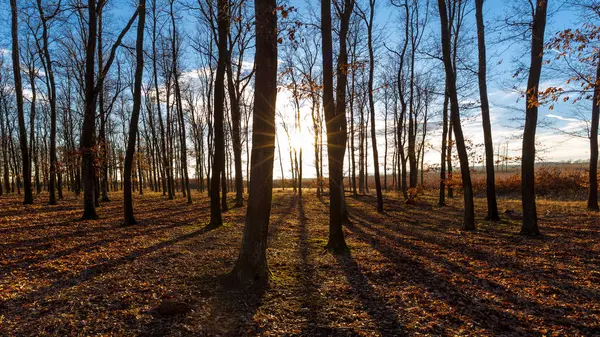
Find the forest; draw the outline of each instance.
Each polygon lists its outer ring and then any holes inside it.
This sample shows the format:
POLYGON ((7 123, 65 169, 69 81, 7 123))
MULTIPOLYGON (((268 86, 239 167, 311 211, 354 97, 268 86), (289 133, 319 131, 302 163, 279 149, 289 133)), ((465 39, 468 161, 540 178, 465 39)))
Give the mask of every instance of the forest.
POLYGON ((9 0, 0 4, 0 96, 0 336, 600 336, 600 210, 598 202, 598 135, 600 120, 600 0, 116 0, 9 0))

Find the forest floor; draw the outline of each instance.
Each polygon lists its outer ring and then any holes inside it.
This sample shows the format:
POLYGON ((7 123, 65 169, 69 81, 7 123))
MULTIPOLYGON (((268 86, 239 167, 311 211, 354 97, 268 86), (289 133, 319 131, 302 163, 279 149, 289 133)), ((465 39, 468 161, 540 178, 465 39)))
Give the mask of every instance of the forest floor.
MULTIPOLYGON (((308 189, 301 200, 289 190, 274 192, 267 259, 272 274, 268 288, 235 290, 222 281, 237 259, 246 209, 240 208, 224 213, 225 226, 208 232, 203 230, 209 219, 209 198, 194 192, 194 204, 188 205, 181 196, 170 201, 155 192, 136 197, 135 206, 139 226, 121 228, 122 198, 119 192, 98 209, 101 220, 81 221, 81 200, 70 196, 55 206, 45 205, 46 195, 38 196, 35 206, 22 206, 18 196, 0 197, 0 336, 58 335, 229 336, 251 335, 278 336, 525 335, 600 335, 600 215, 584 211, 584 202, 538 200, 539 223, 543 235, 540 239, 519 237, 520 220, 505 218, 499 223, 485 222, 485 199, 476 199, 478 229, 473 232, 460 231, 462 198, 453 199, 446 208, 437 207, 434 193, 423 195, 414 206, 403 204, 395 193, 386 194, 384 214, 376 213, 374 196, 346 197, 352 223, 344 229, 350 252, 340 256, 324 251, 328 230, 328 199, 319 199, 308 189), (174 304, 176 309, 166 310, 161 304, 174 304)), ((520 201, 500 199, 500 210, 520 210, 520 201)))

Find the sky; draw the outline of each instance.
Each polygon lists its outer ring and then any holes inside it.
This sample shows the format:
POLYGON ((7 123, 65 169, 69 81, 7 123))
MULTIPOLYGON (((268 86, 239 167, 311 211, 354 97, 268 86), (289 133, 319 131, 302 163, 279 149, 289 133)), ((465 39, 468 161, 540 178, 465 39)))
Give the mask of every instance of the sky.
MULTIPOLYGON (((504 32, 495 26, 508 15, 510 1, 487 0, 484 5, 484 19, 486 23, 488 64, 488 89, 493 137, 495 147, 507 148, 510 157, 520 156, 525 103, 518 92, 508 89, 509 85, 523 87, 524 83, 519 85, 513 77, 516 67, 514 60, 521 60, 525 63, 529 62, 528 46, 530 42, 516 43, 507 49, 508 43, 498 44, 494 42, 502 38, 504 32)), ((538 155, 536 160, 548 162, 587 160, 589 156, 589 142, 587 138, 575 137, 566 134, 586 129, 586 121, 578 116, 570 103, 556 105, 551 112, 546 105, 539 108, 540 125, 536 137, 538 155)), ((375 25, 382 33, 387 46, 393 46, 404 32, 398 21, 399 9, 389 5, 387 1, 378 0, 376 10, 375 25)), ((577 26, 577 13, 562 5, 561 7, 550 7, 549 13, 554 12, 548 21, 546 32, 548 37, 556 31, 577 26)), ((427 140, 429 148, 425 155, 425 164, 440 165, 441 131, 440 117, 436 116, 429 124, 427 140)), ((466 139, 476 144, 483 144, 483 131, 479 108, 472 111, 461 111, 463 129, 466 139)), ((290 4, 299 8, 299 12, 306 13, 311 5, 318 12, 319 1, 290 0, 290 4)), ((465 25, 468 34, 476 33, 474 11, 468 15, 465 25)), ((430 14, 428 28, 431 32, 439 30, 439 17, 430 14)), ((383 128, 382 106, 379 104, 376 109, 379 113, 376 123, 380 133, 383 128)), ((378 147, 380 155, 380 165, 383 165, 384 137, 378 136, 378 147)), ((560 85, 561 81, 550 79, 543 79, 541 86, 560 85)), ((468 97, 462 97, 466 100, 478 101, 480 93, 476 90, 468 97)), ((313 156, 305 152, 305 163, 312 169, 313 156)), ((439 112, 442 102, 439 100, 431 107, 439 112)), ((591 102, 585 102, 584 115, 591 109, 591 102)), ((285 100, 278 99, 278 107, 285 104, 285 100)), ((369 172, 372 172, 372 159, 369 158, 369 172)), ((474 43, 473 56, 477 55, 477 47, 474 43)), ((434 5, 432 11, 438 11, 434 1, 429 2, 434 5)), ((383 62, 382 57, 378 57, 374 63, 383 62)), ((428 60, 429 67, 436 62, 428 60)), ((386 51, 379 47, 380 55, 386 51)), ((388 142, 394 142, 391 136, 388 142)), ((444 66, 439 62, 439 68, 444 66)))
MULTIPOLYGON (((494 43, 502 38, 504 32, 496 28, 498 22, 507 16, 510 1, 487 0, 484 5, 484 18, 486 22, 488 55, 488 88, 491 107, 491 120, 495 147, 507 147, 510 156, 519 156, 521 148, 522 120, 524 116, 524 102, 519 93, 508 88, 519 85, 513 77, 516 67, 514 60, 521 60, 528 64, 527 48, 529 41, 522 43, 514 43, 507 47, 508 43, 494 43)), ((536 137, 539 161, 562 161, 585 160, 589 157, 589 143, 587 139, 570 136, 566 134, 581 130, 586 126, 585 120, 578 115, 570 104, 557 104, 551 112, 547 106, 542 106, 539 111, 540 123, 536 137)), ((390 5, 387 0, 377 0, 375 27, 376 34, 390 47, 398 44, 403 31, 398 21, 399 9, 390 5)), ((433 114, 438 114, 429 123, 427 141, 429 145, 425 157, 425 164, 437 165, 440 159, 441 135, 439 112, 441 108, 441 100, 432 105, 433 114)), ((575 27, 577 14, 567 7, 551 8, 550 12, 555 12, 549 21, 546 31, 548 36, 559 30, 575 27)), ((308 127, 300 134, 293 134, 291 138, 294 146, 302 146, 304 150, 304 172, 307 177, 314 175, 314 157, 312 147, 312 135, 308 127)), ((464 132, 466 138, 476 144, 483 144, 483 133, 478 109, 470 111, 462 111, 464 132)), ((289 5, 295 7, 301 17, 308 17, 310 8, 319 13, 320 2, 316 0, 288 0, 289 5)), ((113 0, 111 12, 123 21, 127 20, 133 9, 131 0, 113 0)), ((283 90, 278 94, 277 111, 291 122, 292 111, 289 93, 283 90)), ((279 120, 278 127, 278 137, 282 152, 282 158, 286 177, 290 175, 288 153, 289 145, 279 120)), ((426 35, 434 34, 439 28, 439 20, 435 14, 436 8, 435 1, 430 1, 429 22, 426 35)), ((195 28, 195 18, 181 10, 181 22, 185 31, 192 35, 195 28)), ((192 51, 188 49, 184 58, 188 63, 184 65, 188 72, 193 72, 196 65, 192 51)), ((383 131, 383 106, 378 102, 376 123, 379 134, 383 131)), ((475 31, 474 22, 474 11, 468 15, 466 26, 466 34, 472 36, 475 31)), ((0 30, 6 38, 0 39, 0 48, 9 48, 9 28, 6 24, 0 30)), ((380 44, 377 49, 376 68, 384 62, 386 51, 380 44)), ((309 126, 311 122, 307 102, 302 107, 303 124, 309 126)), ((379 135, 377 145, 379 150, 381 166, 383 162, 385 139, 379 135)), ((0 18, 8 23, 9 15, 8 6, 4 3, 0 8, 0 18)), ((462 98, 469 101, 478 101, 478 93, 476 90, 462 98)), ((440 61, 428 60, 422 62, 429 67, 443 67, 440 61)), ((542 86, 562 83, 552 79, 543 79, 542 86)), ((275 176, 279 176, 278 167, 279 163, 275 162, 275 176)), ((369 158, 370 172, 372 169, 372 158, 369 158)), ((439 43, 432 35, 432 43, 439 43)), ((477 52, 475 43, 473 55, 477 52)), ((391 136, 387 142, 394 142, 391 136)), ((276 150, 276 161, 279 157, 276 150)), ((557 2, 551 2, 551 6, 557 2)))

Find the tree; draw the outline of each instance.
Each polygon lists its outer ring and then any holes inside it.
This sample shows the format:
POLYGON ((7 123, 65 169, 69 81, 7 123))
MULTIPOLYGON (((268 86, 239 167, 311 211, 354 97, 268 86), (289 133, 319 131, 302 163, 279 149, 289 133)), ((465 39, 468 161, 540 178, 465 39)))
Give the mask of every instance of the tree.
POLYGON ((82 180, 84 192, 84 210, 83 219, 97 219, 96 206, 96 194, 97 190, 96 183, 97 182, 94 163, 95 155, 96 111, 98 94, 106 76, 115 58, 117 48, 121 45, 121 41, 133 24, 138 14, 137 9, 117 38, 110 51, 109 58, 103 68, 99 70, 98 78, 96 80, 95 67, 95 60, 97 36, 98 16, 98 7, 95 0, 88 0, 88 14, 87 23, 88 29, 86 51, 85 49, 84 84, 84 112, 82 130, 80 140, 80 149, 82 157, 82 180))
POLYGON ((33 199, 31 183, 30 162, 28 149, 26 129, 25 124, 24 109, 23 92, 21 75, 19 49, 18 24, 18 10, 16 0, 10 0, 11 10, 12 49, 12 58, 15 90, 17 105, 19 132, 19 137, 22 161, 24 196, 24 204, 33 204, 33 199))
POLYGON ((229 54, 227 58, 227 81, 231 115, 231 138, 234 157, 235 180, 236 200, 235 207, 241 207, 243 204, 243 195, 244 189, 242 169, 242 129, 241 124, 243 97, 243 93, 254 73, 254 69, 242 77, 243 62, 245 54, 253 37, 250 33, 251 27, 246 16, 246 0, 238 0, 231 10, 232 14, 237 19, 232 21, 232 28, 229 32, 229 54))
POLYGON ((275 137, 275 111, 277 92, 277 13, 275 0, 255 0, 255 12, 256 18, 262 18, 256 21, 256 52, 255 56, 256 74, 255 80, 252 143, 252 163, 246 219, 239 256, 231 275, 242 284, 267 282, 268 272, 266 257, 267 238, 272 198, 273 172, 275 137))
MULTIPOLYGON (((587 136, 590 140, 590 156, 588 178, 588 192, 587 209, 593 211, 599 211, 598 202, 598 183, 597 179, 598 161, 598 131, 600 119, 600 54, 597 37, 600 32, 600 26, 593 24, 593 19, 600 17, 600 5, 597 1, 587 2, 572 1, 571 4, 579 7, 583 10, 585 23, 576 29, 567 29, 557 32, 553 38, 546 43, 545 49, 556 52, 555 60, 558 64, 556 71, 558 76, 567 78, 563 87, 549 87, 539 94, 542 98, 555 102, 560 98, 565 102, 570 101, 574 104, 584 100, 591 100, 592 105, 590 123, 587 136)), ((554 109, 554 103, 551 104, 550 109, 554 109)))
POLYGON ((377 146, 377 141, 375 119, 374 83, 375 60, 373 42, 373 30, 376 0, 369 0, 369 15, 368 17, 361 11, 363 19, 367 25, 368 39, 369 67, 368 88, 367 87, 370 113, 371 134, 373 153, 374 171, 376 187, 377 201, 377 212, 383 212, 383 202, 382 191, 379 167, 379 158, 377 146))
POLYGON ((495 183, 494 160, 493 142, 490 118, 488 97, 487 93, 486 72, 486 64, 487 60, 486 56, 485 35, 483 16, 483 4, 484 0, 475 0, 476 12, 478 43, 478 50, 479 62, 478 77, 480 97, 485 149, 486 173, 486 192, 488 212, 487 219, 494 221, 499 221, 498 208, 496 198, 495 183))
POLYGON ((220 200, 219 192, 221 187, 221 180, 225 167, 224 120, 224 112, 225 86, 224 82, 227 59, 227 35, 229 23, 229 17, 228 13, 229 7, 229 0, 218 0, 217 3, 218 48, 218 60, 214 88, 214 153, 210 192, 211 206, 211 219, 208 228, 215 228, 222 225, 221 206, 226 211, 226 189, 222 189, 223 196, 223 200, 220 200))
POLYGON ((531 60, 527 85, 526 98, 526 118, 523 139, 521 171, 522 191, 522 199, 523 219, 521 231, 521 235, 527 235, 536 236, 540 234, 537 222, 536 197, 535 194, 535 137, 537 124, 539 103, 538 94, 543 58, 544 38, 548 0, 537 0, 534 13, 533 12, 531 50, 531 60))
POLYGON ((44 10, 41 0, 37 0, 37 7, 42 27, 42 43, 43 43, 41 52, 43 59, 44 68, 47 74, 48 94, 48 98, 50 106, 50 119, 51 123, 50 134, 50 147, 49 151, 50 159, 50 174, 48 187, 49 193, 49 204, 52 205, 56 204, 56 190, 55 188, 57 168, 56 147, 56 137, 57 111, 56 104, 57 94, 56 83, 54 74, 53 65, 49 50, 48 21, 52 19, 60 12, 60 1, 51 14, 47 15, 44 10))
POLYGON ((187 159, 187 147, 186 143, 187 139, 186 134, 185 122, 183 110, 182 97, 180 85, 180 71, 178 62, 179 54, 179 35, 176 26, 175 15, 173 9, 174 0, 170 0, 170 12, 172 31, 171 45, 172 55, 173 78, 175 87, 175 100, 176 98, 178 116, 181 123, 180 131, 181 163, 183 174, 182 181, 183 185, 182 188, 187 197, 187 203, 192 204, 192 199, 189 184, 188 166, 187 159))
POLYGON ((343 4, 336 2, 336 10, 340 18, 339 41, 340 45, 336 73, 337 77, 336 100, 335 107, 333 100, 333 63, 332 40, 331 7, 331 0, 324 0, 321 4, 321 22, 323 75, 323 102, 327 133, 327 141, 329 172, 330 205, 329 238, 326 247, 336 253, 347 249, 342 227, 344 216, 343 164, 347 139, 346 126, 345 101, 347 78, 347 57, 346 42, 351 14, 355 5, 355 0, 344 0, 343 4))
POLYGON ((462 227, 465 230, 475 230, 474 208, 473 195, 470 171, 464 137, 462 131, 456 86, 455 70, 453 68, 450 44, 450 35, 447 11, 445 0, 438 0, 438 5, 441 27, 442 51, 445 71, 447 88, 450 98, 451 120, 455 135, 461 170, 464 200, 464 219, 462 227))
POLYGON ((124 169, 124 225, 135 225, 137 222, 134 216, 133 206, 131 181, 133 161, 135 152, 136 140, 138 133, 138 126, 141 107, 141 99, 142 80, 144 65, 144 34, 145 24, 146 0, 140 0, 138 6, 138 21, 136 43, 136 62, 133 99, 133 107, 129 129, 129 133, 125 160, 124 169))

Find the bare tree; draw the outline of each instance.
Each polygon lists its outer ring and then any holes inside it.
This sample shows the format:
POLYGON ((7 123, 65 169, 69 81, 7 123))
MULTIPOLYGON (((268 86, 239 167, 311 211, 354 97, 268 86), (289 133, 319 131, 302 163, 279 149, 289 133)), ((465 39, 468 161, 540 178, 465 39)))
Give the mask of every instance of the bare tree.
POLYGON ((486 190, 488 213, 487 217, 489 220, 496 221, 500 220, 498 212, 498 208, 496 198, 493 142, 490 118, 488 96, 487 94, 486 65, 487 60, 486 55, 485 34, 483 16, 483 4, 484 0, 475 0, 476 12, 478 43, 479 69, 478 74, 482 119, 484 135, 486 170, 486 190))
POLYGON ((10 0, 11 10, 12 47, 12 57, 15 91, 17 104, 17 108, 19 129, 19 137, 22 161, 24 196, 24 204, 33 204, 33 198, 31 184, 31 175, 30 168, 31 168, 28 149, 26 129, 25 124, 24 109, 23 92, 21 75, 19 49, 18 24, 18 10, 16 0, 10 0))
POLYGON ((253 283, 265 283, 268 278, 268 270, 266 257, 267 237, 271 206, 272 196, 275 132, 275 111, 277 92, 277 21, 276 0, 256 0, 255 5, 256 18, 262 18, 256 21, 256 56, 255 61, 256 71, 252 142, 252 164, 248 205, 240 253, 232 273, 233 277, 242 284, 253 283))
POLYGON ((539 103, 538 98, 539 83, 541 74, 543 59, 544 35, 545 31, 548 0, 537 0, 532 20, 531 60, 527 85, 526 98, 526 118, 523 139, 521 172, 522 184, 522 197, 523 219, 521 234, 537 236, 539 232, 537 221, 536 199, 535 192, 535 136, 537 124, 539 103))
POLYGON ((329 239, 326 248, 335 251, 342 251, 346 249, 346 245, 342 228, 342 223, 346 215, 345 210, 343 179, 343 166, 346 144, 347 133, 345 107, 345 100, 347 80, 347 53, 346 42, 349 26, 350 18, 355 4, 355 0, 346 0, 342 3, 336 2, 336 10, 340 18, 339 39, 340 45, 336 73, 337 77, 336 100, 335 107, 333 100, 333 63, 332 40, 331 9, 331 0, 324 0, 321 5, 321 17, 323 76, 323 102, 327 130, 329 175, 330 207, 329 239))
POLYGON ((468 157, 461 125, 456 84, 455 71, 453 68, 450 46, 450 35, 447 11, 445 0, 438 0, 438 4, 441 27, 442 48, 446 79, 446 84, 450 100, 451 118, 456 140, 456 143, 460 162, 463 188, 464 202, 464 219, 462 228, 466 230, 475 230, 474 208, 473 195, 468 157))
POLYGON ((229 0, 217 0, 218 48, 218 59, 216 75, 214 86, 214 154, 210 193, 211 199, 211 219, 208 228, 215 228, 222 225, 222 219, 221 210, 225 211, 227 206, 226 193, 226 189, 221 188, 222 182, 221 180, 225 169, 224 116, 225 85, 224 81, 227 59, 227 33, 229 25, 229 16, 228 14, 229 0), (221 200, 219 194, 220 187, 222 190, 223 195, 221 200))
POLYGON ((124 168, 124 225, 135 225, 137 222, 134 216, 132 194, 131 181, 132 169, 135 151, 136 139, 138 134, 138 126, 141 107, 141 100, 142 80, 144 65, 144 34, 145 24, 146 0, 140 0, 137 8, 138 16, 138 21, 136 43, 136 62, 133 99, 133 108, 131 116, 131 120, 129 126, 129 133, 124 168))

